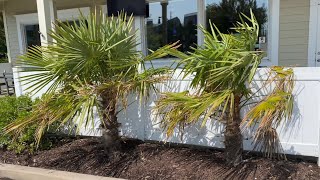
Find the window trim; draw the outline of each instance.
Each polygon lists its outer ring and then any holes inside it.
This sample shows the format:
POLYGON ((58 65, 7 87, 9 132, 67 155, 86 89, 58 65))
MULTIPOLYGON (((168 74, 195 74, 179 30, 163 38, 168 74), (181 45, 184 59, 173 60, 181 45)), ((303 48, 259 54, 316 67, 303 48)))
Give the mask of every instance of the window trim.
MULTIPOLYGON (((267 57, 263 58, 261 64, 259 65, 264 66, 276 66, 278 65, 279 53, 279 22, 280 4, 280 0, 268 0, 268 39, 267 37, 268 44, 267 57)), ((196 0, 198 1, 198 5, 202 3, 202 8, 198 6, 198 11, 201 10, 204 12, 204 16, 203 13, 198 13, 199 17, 197 18, 201 19, 204 18, 204 25, 203 23, 202 26, 206 27, 206 19, 205 15, 206 5, 207 0, 196 0)), ((198 39, 198 42, 203 42, 200 44, 203 44, 204 39, 198 39)), ((204 38, 201 34, 198 38, 204 38)))
POLYGON ((318 27, 318 5, 320 2, 319 0, 310 0, 310 8, 309 27, 309 31, 308 50, 308 66, 311 67, 317 67, 317 63, 318 64, 316 60, 317 54, 317 45, 318 27))
POLYGON ((269 0, 268 5, 269 3, 268 23, 268 56, 262 60, 261 64, 259 65, 264 66, 277 66, 279 63, 278 58, 279 60, 279 22, 280 4, 280 0, 269 0))

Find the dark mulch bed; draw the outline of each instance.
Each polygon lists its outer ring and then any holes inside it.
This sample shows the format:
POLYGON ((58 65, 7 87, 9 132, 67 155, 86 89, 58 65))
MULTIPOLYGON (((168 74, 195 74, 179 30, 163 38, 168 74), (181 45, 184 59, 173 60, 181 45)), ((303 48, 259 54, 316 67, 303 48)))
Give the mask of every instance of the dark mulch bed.
POLYGON ((320 179, 320 169, 315 163, 311 163, 300 161, 282 161, 270 160, 259 157, 252 156, 248 157, 250 160, 236 168, 229 167, 224 164, 223 153, 216 150, 200 149, 172 146, 150 143, 144 143, 133 140, 128 140, 122 144, 122 150, 116 154, 113 158, 109 158, 104 152, 99 142, 99 138, 84 138, 86 139, 67 140, 63 140, 55 147, 50 150, 45 151, 41 151, 33 155, 27 154, 17 155, 13 152, 0 150, 0 162, 29 166, 46 168, 105 176, 110 176, 131 179, 228 179, 316 179, 320 179))

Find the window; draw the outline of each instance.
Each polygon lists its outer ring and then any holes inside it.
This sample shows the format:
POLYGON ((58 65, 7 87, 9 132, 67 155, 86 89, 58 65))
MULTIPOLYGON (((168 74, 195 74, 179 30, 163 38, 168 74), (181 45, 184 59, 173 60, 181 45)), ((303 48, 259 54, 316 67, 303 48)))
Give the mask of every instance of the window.
POLYGON ((26 40, 26 47, 28 48, 34 46, 40 46, 41 44, 39 29, 39 25, 27 25, 25 26, 26 40))
MULTIPOLYGON (((39 24, 34 24, 36 25, 25 25, 25 31, 26 37, 25 35, 26 41, 26 48, 28 49, 29 47, 36 46, 41 46, 41 41, 39 28, 39 24)), ((62 23, 67 23, 71 25, 72 26, 74 26, 74 24, 79 25, 79 21, 66 21, 62 23)))
MULTIPOLYGON (((150 17, 146 19, 147 23, 147 41, 146 45, 148 49, 155 50, 166 44, 176 42, 178 39, 182 45, 179 49, 184 52, 190 51, 190 46, 195 46, 195 44, 203 42, 203 35, 197 33, 197 25, 208 26, 209 19, 218 26, 219 29, 224 33, 232 33, 233 24, 238 21, 240 12, 249 15, 251 7, 258 21, 260 28, 259 38, 256 43, 255 50, 263 50, 267 55, 263 60, 261 65, 266 66, 278 65, 279 30, 279 0, 195 0, 171 0, 166 2, 161 0, 149 0, 150 12, 150 17)), ((165 65, 169 63, 161 63, 165 65)))
POLYGON ((173 43, 179 41, 182 45, 180 48, 181 51, 186 52, 190 50, 190 46, 194 46, 197 42, 197 0, 185 0, 162 2, 154 2, 149 4, 150 10, 150 16, 147 20, 147 49, 155 50, 169 43, 173 43))
POLYGON ((239 14, 243 13, 249 17, 251 8, 255 15, 260 27, 259 40, 258 38, 257 43, 255 49, 264 51, 268 54, 268 43, 269 39, 268 32, 268 17, 269 7, 268 0, 206 0, 206 9, 207 25, 209 22, 209 20, 217 26, 222 33, 232 33, 232 28, 237 21, 240 21, 239 14))

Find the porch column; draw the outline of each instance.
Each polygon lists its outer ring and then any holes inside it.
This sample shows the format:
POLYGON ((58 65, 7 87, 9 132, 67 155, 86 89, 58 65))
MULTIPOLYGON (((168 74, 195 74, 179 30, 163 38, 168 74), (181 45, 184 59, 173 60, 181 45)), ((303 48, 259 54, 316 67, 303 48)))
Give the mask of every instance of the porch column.
POLYGON ((138 43, 137 47, 137 51, 141 51, 144 55, 147 55, 147 49, 146 45, 147 45, 146 37, 147 35, 145 21, 145 17, 143 16, 135 16, 134 19, 134 31, 137 31, 138 29, 137 35, 137 39, 138 43))
POLYGON ((41 45, 44 46, 45 46, 52 43, 53 41, 53 39, 48 35, 53 28, 54 26, 53 24, 57 18, 57 11, 55 7, 55 0, 37 0, 37 6, 39 25, 41 41, 41 45))
POLYGON ((163 45, 164 45, 168 44, 168 40, 167 25, 168 21, 167 16, 167 10, 168 2, 161 2, 162 10, 162 31, 163 45))
MULTIPOLYGON (((197 13, 197 25, 199 26, 201 25, 206 28, 206 11, 205 0, 198 0, 197 3, 198 12, 197 13)), ((197 29, 197 38, 198 36, 197 44, 199 45, 203 45, 204 43, 204 35, 202 31, 198 28, 197 29)))
POLYGON ((103 9, 102 5, 99 5, 95 3, 92 3, 90 7, 90 13, 97 13, 98 16, 101 10, 102 11, 103 11, 104 14, 104 7, 103 9))
POLYGON ((106 16, 108 11, 107 6, 107 1, 111 1, 109 0, 91 0, 90 7, 90 13, 95 13, 97 12, 99 16, 100 14, 98 13, 102 12, 103 16, 106 16))

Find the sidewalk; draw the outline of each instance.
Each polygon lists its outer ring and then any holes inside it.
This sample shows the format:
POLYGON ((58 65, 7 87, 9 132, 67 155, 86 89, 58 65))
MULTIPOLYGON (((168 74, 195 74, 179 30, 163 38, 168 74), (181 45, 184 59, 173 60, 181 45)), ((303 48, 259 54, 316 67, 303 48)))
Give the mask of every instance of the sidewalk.
POLYGON ((119 180, 121 179, 104 177, 90 175, 74 173, 61 171, 44 169, 38 168, 21 166, 5 164, 0 164, 0 180, 119 180))

